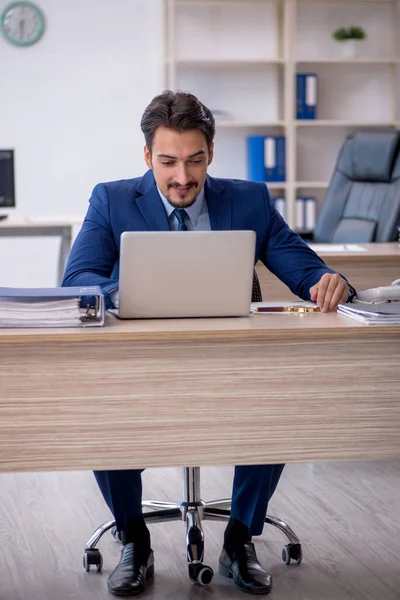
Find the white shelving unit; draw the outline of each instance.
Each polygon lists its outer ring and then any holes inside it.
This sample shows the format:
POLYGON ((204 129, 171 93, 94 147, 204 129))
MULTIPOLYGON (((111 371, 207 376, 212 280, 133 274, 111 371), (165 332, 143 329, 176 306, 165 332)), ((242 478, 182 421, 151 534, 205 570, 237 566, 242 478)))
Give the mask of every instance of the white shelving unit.
POLYGON ((295 227, 295 208, 297 195, 315 196, 320 209, 341 146, 346 136, 354 130, 382 127, 400 128, 400 69, 399 30, 400 0, 166 0, 166 88, 191 91, 215 113, 217 127, 214 160, 208 171, 214 176, 248 179, 247 138, 251 135, 284 135, 286 139, 286 182, 268 183, 272 195, 286 197, 286 217, 290 227, 295 227), (316 120, 296 120, 296 76, 298 72, 316 73, 318 77, 318 113, 316 120), (350 59, 342 59, 340 43, 333 40, 332 33, 338 26, 363 26, 368 37, 359 43, 357 56, 350 59))

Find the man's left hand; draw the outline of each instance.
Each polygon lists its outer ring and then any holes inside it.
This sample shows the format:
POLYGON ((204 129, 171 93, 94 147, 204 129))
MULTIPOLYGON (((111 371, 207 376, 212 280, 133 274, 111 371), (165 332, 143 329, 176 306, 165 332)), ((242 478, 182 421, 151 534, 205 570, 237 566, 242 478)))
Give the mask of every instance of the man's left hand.
POLYGON ((310 292, 311 300, 315 302, 322 312, 331 312, 336 311, 339 304, 340 303, 346 302, 349 294, 349 288, 346 282, 339 274, 325 273, 317 283, 310 288, 310 292))

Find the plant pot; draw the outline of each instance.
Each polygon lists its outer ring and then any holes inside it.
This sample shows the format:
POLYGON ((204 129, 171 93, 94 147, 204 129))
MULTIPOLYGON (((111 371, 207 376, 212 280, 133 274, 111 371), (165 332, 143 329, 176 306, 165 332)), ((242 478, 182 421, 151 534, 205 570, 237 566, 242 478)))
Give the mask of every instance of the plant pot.
POLYGON ((350 59, 356 57, 358 49, 358 41, 354 39, 347 39, 349 40, 344 40, 341 42, 341 46, 342 58, 346 59, 350 59))

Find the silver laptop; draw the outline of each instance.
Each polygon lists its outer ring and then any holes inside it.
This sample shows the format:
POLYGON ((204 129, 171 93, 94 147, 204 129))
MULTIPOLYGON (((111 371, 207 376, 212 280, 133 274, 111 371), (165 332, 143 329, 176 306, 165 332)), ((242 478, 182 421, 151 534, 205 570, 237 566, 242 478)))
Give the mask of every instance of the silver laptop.
POLYGON ((119 306, 117 314, 120 318, 160 318, 245 316, 249 314, 251 300, 256 236, 254 231, 200 231, 180 232, 171 231, 167 232, 124 232, 121 237, 120 274, 119 285, 119 306))

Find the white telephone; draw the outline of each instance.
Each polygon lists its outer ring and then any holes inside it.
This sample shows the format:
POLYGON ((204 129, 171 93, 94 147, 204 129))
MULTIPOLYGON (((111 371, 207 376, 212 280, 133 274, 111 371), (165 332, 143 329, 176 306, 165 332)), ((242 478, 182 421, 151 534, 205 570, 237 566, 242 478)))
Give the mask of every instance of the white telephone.
POLYGON ((372 303, 377 303, 391 301, 400 301, 400 279, 397 279, 389 286, 374 288, 365 290, 357 293, 356 303, 358 301, 372 303))

